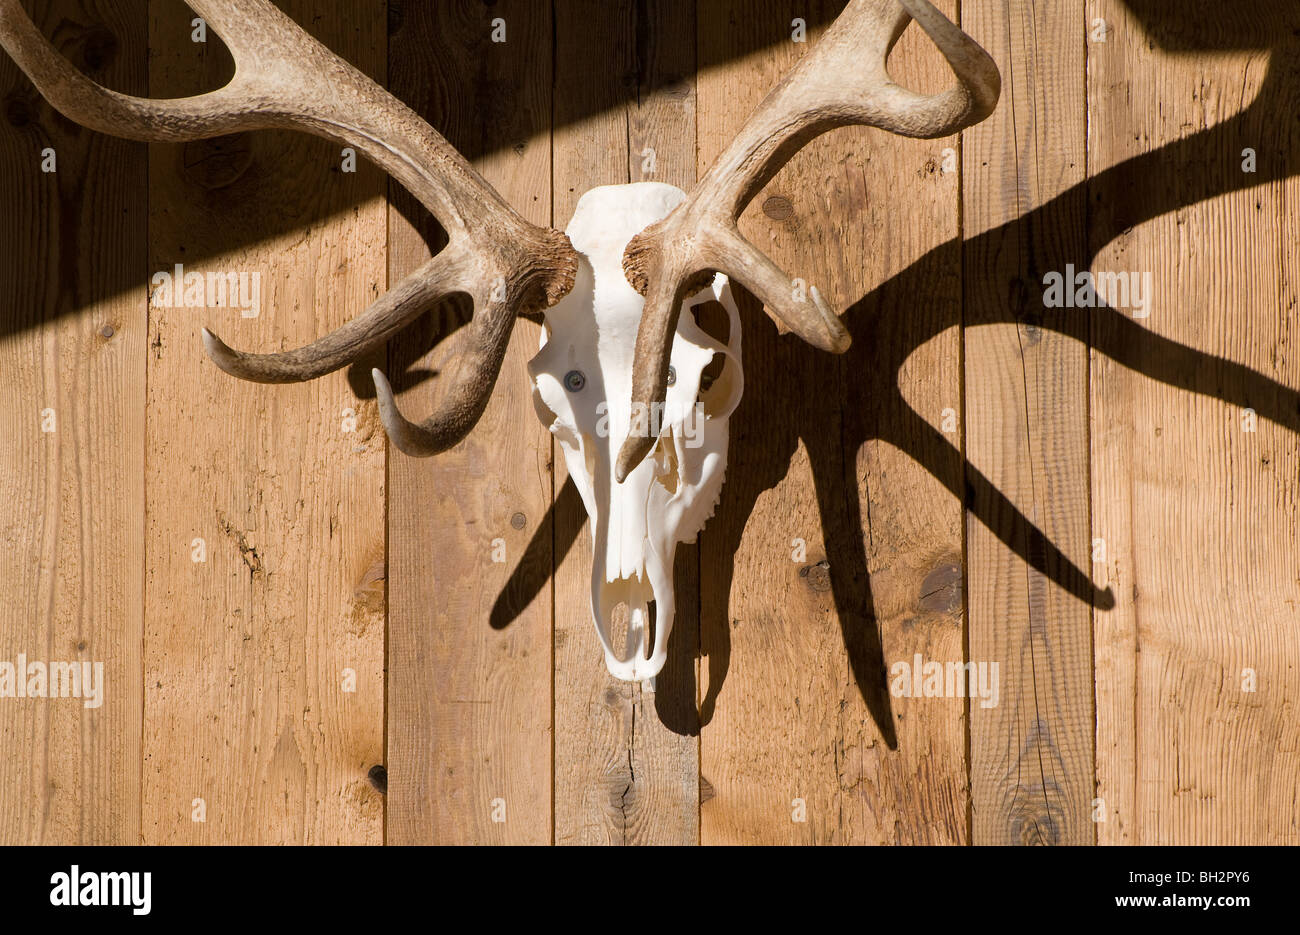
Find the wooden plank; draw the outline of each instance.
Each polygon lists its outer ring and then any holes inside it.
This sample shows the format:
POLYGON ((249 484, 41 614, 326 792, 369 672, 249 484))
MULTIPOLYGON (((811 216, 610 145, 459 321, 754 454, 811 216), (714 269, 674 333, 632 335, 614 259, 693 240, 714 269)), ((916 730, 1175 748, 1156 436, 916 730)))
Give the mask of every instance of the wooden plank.
MULTIPOLYGON (((840 823, 835 751, 839 738, 838 703, 848 665, 825 578, 800 577, 801 564, 791 560, 791 539, 806 539, 808 564, 824 555, 811 464, 799 437, 800 425, 816 424, 830 437, 840 436, 840 412, 803 387, 831 379, 837 398, 840 362, 824 355, 816 361, 793 339, 781 337, 753 299, 740 294, 746 394, 731 420, 731 445, 726 482, 718 509, 701 536, 701 787, 701 842, 711 844, 835 841, 840 823), (761 376, 780 374, 780 385, 761 376)), ((774 0, 762 3, 727 2, 699 8, 697 93, 699 170, 702 175, 764 96, 807 47, 790 41, 792 18, 803 14, 799 4, 774 0), (739 34, 763 32, 749 43, 768 49, 747 59, 735 59, 739 34)), ((797 245, 776 242, 777 224, 764 233, 751 208, 741 229, 791 272, 819 285, 836 308, 846 297, 825 276, 825 229, 806 232, 797 245)), ((791 202, 802 194, 814 200, 822 193, 817 174, 826 145, 821 141, 798 156, 754 201, 759 207, 774 194, 791 202)))
MULTIPOLYGON (((155 145, 150 158, 150 269, 260 273, 261 314, 247 319, 234 309, 151 307, 149 345, 146 581, 144 840, 150 843, 380 843, 383 831, 383 800, 367 781, 367 770, 383 758, 384 550, 384 441, 372 401, 357 401, 342 371, 306 385, 264 387, 231 379, 204 359, 198 329, 206 323, 238 348, 295 348, 357 315, 385 286, 384 174, 362 163, 355 174, 342 172, 339 145, 302 134, 260 133, 178 147, 155 145), (355 691, 347 691, 347 669, 355 673, 355 691), (207 556, 195 562, 198 539, 207 556)), ((215 38, 193 44, 188 9, 158 2, 151 18, 152 96, 174 97, 217 86, 229 76, 230 60, 215 38)), ((283 9, 338 53, 372 75, 384 74, 385 4, 291 3, 283 9)))
POLYGON ((1093 754, 1091 607, 1067 586, 1069 567, 1044 553, 1039 531, 1077 568, 1089 568, 1089 515, 1086 311, 1043 307, 1043 278, 1081 256, 1085 245, 1085 147, 1083 2, 969 4, 967 30, 997 59, 1003 71, 1002 100, 992 117, 966 133, 964 150, 966 451, 970 462, 967 537, 970 660, 1000 665, 1000 704, 971 707, 971 791, 974 843, 1092 843, 1093 754))
MULTIPOLYGON (((424 461, 393 452, 389 465, 390 630, 389 634, 388 843, 548 843, 552 838, 551 769, 552 740, 551 595, 548 581, 499 621, 493 607, 509 600, 531 541, 537 566, 551 568, 549 514, 552 480, 549 437, 533 412, 525 364, 539 346, 537 325, 519 322, 487 412, 469 438, 454 450, 424 461), (495 539, 505 550, 493 561, 495 539)), ((509 0, 490 5, 462 1, 398 8, 390 37, 390 88, 464 152, 483 153, 474 164, 505 198, 534 223, 550 223, 551 14, 548 5, 509 0), (505 43, 492 42, 493 20, 504 20, 505 43)), ((402 406, 414 417, 429 411, 437 397, 438 380, 422 380, 457 353, 455 332, 465 310, 450 305, 425 318, 389 349, 402 406)), ((440 242, 436 229, 402 192, 394 192, 390 223, 389 280, 394 282, 418 266, 440 242)))
POLYGON ((1094 457, 1094 536, 1106 545, 1102 569, 1119 603, 1097 619, 1097 773, 1106 821, 1098 826, 1101 842, 1129 844, 1295 844, 1300 838, 1298 730, 1290 709, 1300 687, 1298 607, 1295 437, 1300 366, 1292 351, 1297 323, 1297 180, 1287 177, 1300 157, 1300 139, 1289 119, 1298 87, 1283 42, 1300 30, 1300 13, 1292 6, 1249 1, 1229 8, 1198 2, 1174 13, 1105 1, 1097 10, 1109 25, 1106 42, 1090 44, 1090 231, 1094 270, 1150 273, 1150 303, 1144 319, 1118 309, 1094 315, 1095 362, 1091 384, 1094 457), (1257 172, 1243 173, 1243 148, 1257 153, 1257 172))
MULTIPOLYGON (((698 842, 698 732, 696 716, 694 660, 698 643, 698 555, 695 547, 680 547, 676 559, 677 613, 670 641, 670 661, 656 682, 657 692, 614 679, 607 671, 590 613, 591 539, 582 502, 575 495, 556 502, 557 538, 575 542, 566 556, 556 552, 555 583, 555 841, 561 844, 692 844, 698 842)), ((596 186, 652 179, 688 189, 695 182, 694 47, 695 17, 694 0, 658 0, 631 6, 585 0, 557 3, 554 153, 555 226, 565 226, 583 192, 596 186)), ((564 463, 557 449, 557 485, 567 482, 564 463)))
MULTIPOLYGON (((842 477, 849 508, 817 478, 840 629, 849 651, 851 680, 844 688, 838 756, 844 841, 886 844, 960 844, 968 842, 967 707, 964 693, 935 697, 897 697, 885 688, 899 677, 898 663, 939 662, 946 667, 965 663, 962 474, 961 252, 959 233, 959 139, 916 141, 873 131, 853 131, 836 151, 840 192, 820 210, 835 221, 832 277, 845 303, 858 299, 845 319, 856 341, 844 362, 842 437, 817 438, 813 459, 832 467, 843 456, 842 477)), ((894 79, 922 93, 938 93, 951 83, 951 70, 922 31, 911 26, 890 59, 894 79)), ((957 3, 939 3, 946 15, 957 20, 957 3)))
MULTIPOLYGON (((961 660, 961 505, 942 490, 959 468, 954 454, 927 424, 941 425, 944 407, 960 408, 956 322, 959 258, 949 242, 956 236, 957 175, 939 172, 945 141, 914 142, 857 127, 816 140, 773 180, 742 219, 742 230, 791 274, 821 288, 835 308, 853 307, 846 318, 856 342, 848 358, 831 358, 782 333, 749 300, 744 307, 746 396, 732 422, 732 452, 722 502, 701 546, 703 689, 701 840, 711 843, 963 841, 965 837, 963 702, 940 699, 894 700, 887 696, 885 658, 911 661, 914 653, 961 660), (877 195, 905 190, 907 199, 877 195), (909 381, 903 399, 895 380, 909 381)), ((829 22, 836 4, 713 3, 700 13, 699 139, 701 172, 806 46, 790 41, 793 18, 829 22), (732 62, 735 48, 771 43, 766 54, 732 62)), ((937 90, 949 79, 941 58, 920 36, 908 35, 895 58, 899 77, 922 90, 937 90)))
MULTIPOLYGON (((0 429, 0 613, 0 660, 16 665, 20 653, 30 662, 88 664, 102 701, 70 698, 0 698, 0 842, 7 844, 135 844, 140 830, 142 567, 146 298, 143 286, 146 177, 142 146, 101 136, 68 123, 47 105, 8 57, 0 54, 0 201, 5 219, 0 235, 0 429), (42 173, 42 150, 53 148, 57 172, 42 173)), ((142 93, 147 85, 144 4, 92 5, 59 0, 31 5, 36 24, 89 76, 125 92, 142 93)))

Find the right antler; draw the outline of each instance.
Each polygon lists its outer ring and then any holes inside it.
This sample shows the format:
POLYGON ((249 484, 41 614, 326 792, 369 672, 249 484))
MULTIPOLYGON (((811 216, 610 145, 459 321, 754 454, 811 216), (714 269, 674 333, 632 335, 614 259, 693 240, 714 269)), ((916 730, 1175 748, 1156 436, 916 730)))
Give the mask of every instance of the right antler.
MULTIPOLYGON (((989 54, 925 0, 852 0, 823 37, 772 90, 688 198, 667 217, 632 239, 624 254, 627 279, 646 299, 637 339, 632 392, 633 404, 663 403, 673 336, 683 299, 706 284, 715 269, 738 281, 802 339, 825 351, 842 352, 849 348, 849 334, 816 289, 796 293, 791 278, 740 234, 736 222, 748 203, 794 154, 816 136, 837 127, 861 123, 909 137, 944 137, 982 120, 994 109, 1000 92, 1000 75, 989 54), (953 67, 959 84, 931 97, 919 95, 894 83, 887 72, 887 57, 911 18, 915 18, 953 67)), ((629 434, 618 457, 617 478, 622 481, 652 449, 656 438, 629 434)))
POLYGON ((187 0, 224 41, 237 62, 234 78, 224 88, 196 97, 158 100, 123 95, 90 81, 63 58, 26 15, 18 0, 0 0, 0 44, 53 106, 71 120, 101 132, 144 141, 187 141, 254 129, 292 128, 343 142, 363 152, 420 200, 449 233, 449 245, 348 324, 300 349, 271 355, 236 352, 204 328, 203 338, 210 357, 227 373, 251 381, 274 383, 310 380, 354 361, 443 298, 456 293, 468 294, 476 305, 470 337, 439 411, 419 426, 408 422, 399 412, 386 379, 374 370, 381 415, 393 443, 411 455, 430 455, 454 445, 470 431, 488 403, 517 315, 548 307, 571 290, 578 261, 564 234, 531 224, 517 214, 443 137, 402 103, 313 38, 267 0, 187 0))

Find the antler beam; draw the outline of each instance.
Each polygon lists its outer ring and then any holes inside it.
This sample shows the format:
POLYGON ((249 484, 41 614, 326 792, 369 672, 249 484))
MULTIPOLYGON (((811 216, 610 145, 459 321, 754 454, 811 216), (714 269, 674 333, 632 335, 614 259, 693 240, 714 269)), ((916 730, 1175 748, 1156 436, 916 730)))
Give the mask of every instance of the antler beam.
MULTIPOLYGON (((1000 72, 986 52, 926 0, 852 0, 815 47, 809 51, 764 100, 689 197, 664 220, 646 229, 629 243, 623 259, 627 279, 646 299, 638 334, 632 390, 633 403, 648 406, 664 401, 672 339, 683 299, 703 285, 714 270, 727 274, 746 288, 800 338, 821 349, 840 353, 848 349, 851 337, 815 287, 804 296, 795 292, 791 278, 738 232, 737 219, 754 196, 810 139, 839 126, 863 124, 914 138, 944 137, 982 120, 994 109, 1000 93, 1000 72), (892 82, 887 69, 887 57, 911 19, 915 19, 944 55, 957 77, 956 86, 935 95, 920 95, 892 82)), ((652 449, 654 437, 629 435, 618 457, 617 476, 621 482, 652 449)))

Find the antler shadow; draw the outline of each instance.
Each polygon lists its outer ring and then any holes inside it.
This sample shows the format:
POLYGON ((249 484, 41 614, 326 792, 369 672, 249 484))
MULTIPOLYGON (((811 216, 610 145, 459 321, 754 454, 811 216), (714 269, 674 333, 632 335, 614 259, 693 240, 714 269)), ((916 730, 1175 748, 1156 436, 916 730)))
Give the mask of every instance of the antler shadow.
MULTIPOLYGON (((1016 219, 967 240, 943 243, 862 297, 843 316, 854 342, 841 364, 790 335, 783 336, 747 295, 741 301, 746 372, 780 373, 782 380, 748 380, 745 399, 731 420, 731 469, 716 515, 705 531, 710 547, 701 551, 700 580, 723 600, 703 602, 699 654, 708 658, 708 689, 695 720, 679 715, 695 692, 689 661, 695 650, 681 641, 670 642, 670 662, 658 685, 658 707, 665 724, 682 733, 694 733, 711 719, 730 661, 730 628, 725 607, 743 529, 761 493, 781 482, 801 439, 809 455, 829 565, 831 588, 854 678, 886 744, 896 747, 884 661, 864 547, 853 455, 873 439, 894 445, 928 471, 1017 556, 1069 593, 1101 610, 1114 606, 1113 594, 1095 587, 1088 572, 1076 565, 947 439, 909 406, 899 389, 900 371, 909 354, 950 327, 1018 323, 1068 334, 1135 372, 1165 384, 1244 408, 1290 431, 1300 431, 1300 393, 1255 370, 1160 336, 1110 306, 1061 312, 1042 304, 1042 276, 1070 264, 1088 270, 1100 251, 1116 237, 1138 224, 1214 197, 1290 177, 1288 152, 1261 153, 1256 174, 1240 172, 1240 150, 1254 141, 1277 138, 1268 125, 1291 114, 1300 89, 1296 50, 1300 13, 1272 8, 1263 0, 1238 3, 1231 11, 1197 0, 1174 11, 1154 0, 1126 0, 1150 36, 1167 49, 1271 48, 1268 68, 1258 95, 1243 111, 1219 124, 1104 170, 1016 219), (1024 249, 1017 279, 1007 283, 966 281, 965 291, 1011 296, 1010 301, 971 308, 922 302, 939 274, 954 267, 953 250, 986 256, 1007 245, 1034 244, 1037 230, 1079 227, 1077 238, 1053 236, 1054 243, 1087 243, 1087 248, 1036 254, 1024 249), (1124 192, 1124 197, 1101 201, 1101 192, 1124 192), (830 412, 841 420, 838 433, 827 423, 830 412)), ((505 626, 545 583, 544 570, 524 560, 497 602, 492 626, 505 626)), ((573 530, 553 541, 557 566, 578 532, 573 530)))

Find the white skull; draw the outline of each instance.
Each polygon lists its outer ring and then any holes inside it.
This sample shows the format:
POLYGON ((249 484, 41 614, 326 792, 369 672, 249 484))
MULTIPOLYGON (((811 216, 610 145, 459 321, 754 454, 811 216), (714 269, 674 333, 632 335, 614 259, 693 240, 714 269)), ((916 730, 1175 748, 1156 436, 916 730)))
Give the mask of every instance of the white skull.
POLYGON ((593 539, 591 611, 611 674, 626 681, 650 680, 662 669, 675 612, 673 566, 676 543, 693 541, 715 508, 724 478, 728 441, 728 419, 743 393, 739 318, 725 275, 684 302, 672 347, 670 383, 662 412, 634 411, 631 402, 632 368, 643 299, 626 281, 621 258, 631 237, 668 214, 686 196, 679 188, 655 182, 593 188, 581 197, 566 231, 580 259, 573 291, 546 312, 542 348, 529 364, 537 413, 561 444, 569 472, 586 506, 593 539), (651 454, 619 485, 614 474, 617 453, 630 431, 649 432, 660 439, 651 454), (691 308, 714 300, 725 309, 729 324, 726 345, 699 328, 691 308), (619 604, 627 607, 627 642, 620 656, 611 645, 611 621, 619 604), (704 373, 716 355, 721 355, 722 371, 710 380, 704 373), (649 643, 653 618, 653 648, 649 643))

